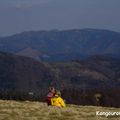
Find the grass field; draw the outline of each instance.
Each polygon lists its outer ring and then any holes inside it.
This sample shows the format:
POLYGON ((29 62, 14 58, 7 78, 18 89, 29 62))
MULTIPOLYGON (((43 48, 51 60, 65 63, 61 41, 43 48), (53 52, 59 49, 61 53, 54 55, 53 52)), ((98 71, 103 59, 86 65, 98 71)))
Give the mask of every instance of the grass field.
POLYGON ((107 117, 103 116, 96 116, 96 111, 102 111, 113 112, 120 112, 120 108, 110 108, 90 106, 85 106, 69 105, 68 104, 66 108, 63 108, 49 107, 45 104, 47 103, 33 102, 26 101, 24 102, 10 101, 4 100, 0 100, 0 120, 120 120, 120 116, 111 116, 107 117))

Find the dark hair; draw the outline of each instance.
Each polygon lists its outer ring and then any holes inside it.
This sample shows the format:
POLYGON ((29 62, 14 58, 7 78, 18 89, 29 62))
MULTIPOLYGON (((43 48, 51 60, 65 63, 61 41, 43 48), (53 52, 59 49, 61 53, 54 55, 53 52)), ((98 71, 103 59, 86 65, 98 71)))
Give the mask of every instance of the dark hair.
POLYGON ((49 91, 55 90, 55 88, 53 87, 49 87, 49 91))

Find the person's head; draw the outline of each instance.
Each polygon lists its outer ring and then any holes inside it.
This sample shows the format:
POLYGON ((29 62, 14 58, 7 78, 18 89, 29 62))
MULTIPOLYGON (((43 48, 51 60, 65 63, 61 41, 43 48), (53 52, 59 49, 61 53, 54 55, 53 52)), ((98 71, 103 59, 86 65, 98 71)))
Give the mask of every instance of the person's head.
POLYGON ((56 90, 55 96, 61 97, 61 92, 58 90, 56 90))
POLYGON ((55 88, 53 87, 49 87, 49 92, 55 93, 55 88))

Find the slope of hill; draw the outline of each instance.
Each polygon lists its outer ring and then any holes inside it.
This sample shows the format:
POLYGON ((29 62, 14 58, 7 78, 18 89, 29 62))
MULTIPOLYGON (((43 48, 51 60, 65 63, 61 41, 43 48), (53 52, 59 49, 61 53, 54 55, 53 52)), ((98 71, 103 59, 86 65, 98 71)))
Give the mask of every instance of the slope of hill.
MULTIPOLYGON (((72 60, 77 58, 77 57, 73 56, 77 53, 78 59, 89 55, 104 54, 117 57, 120 57, 120 33, 106 30, 92 29, 83 29, 79 30, 73 30, 53 31, 37 31, 25 32, 11 36, 2 38, 0 38, 0 50, 3 51, 15 53, 21 53, 19 52, 29 47, 34 49, 35 50, 48 56, 47 58, 43 56, 37 56, 44 60, 58 60, 58 54, 60 57, 60 61, 61 59, 63 60, 68 59, 72 60), (66 56, 67 56, 67 58, 63 57, 66 56)), ((24 54, 22 51, 23 54, 24 56, 24 54)))
POLYGON ((79 61, 55 63, 40 62, 36 61, 33 59, 19 56, 11 54, 1 52, 0 55, 0 98, 5 99, 29 99, 29 93, 33 91, 34 95, 31 99, 38 99, 41 101, 43 101, 45 97, 47 90, 49 86, 55 86, 56 88, 61 90, 64 97, 68 103, 83 104, 89 104, 96 105, 96 99, 94 95, 99 94, 103 97, 99 98, 101 99, 98 104, 100 104, 104 106, 116 106, 116 107, 120 106, 119 99, 120 101, 120 94, 119 96, 120 88, 120 61, 116 59, 108 58, 107 58, 103 56, 94 56, 91 58, 87 59, 83 61, 79 61))
POLYGON ((40 57, 38 57, 42 54, 40 52, 35 49, 33 49, 29 47, 27 48, 26 48, 16 54, 19 55, 33 58, 37 60, 40 60, 40 57))
MULTIPOLYGON (((120 83, 120 74, 119 76, 120 70, 120 63, 119 59, 117 60, 118 59, 107 58, 103 56, 94 56, 85 60, 79 61, 52 63, 38 62, 33 59, 28 58, 6 53, 0 53, 0 69, 1 87, 8 87, 8 89, 11 85, 10 81, 11 82, 15 84, 16 80, 20 85, 24 83, 23 87, 27 85, 27 84, 31 85, 31 88, 38 89, 36 86, 39 85, 39 82, 46 85, 54 85, 61 88, 61 87, 65 87, 70 88, 74 85, 74 87, 81 88, 82 88, 83 84, 85 84, 87 88, 96 87, 96 88, 100 87, 101 88, 107 86, 111 87, 115 87, 120 86, 119 81, 120 83), (6 84, 7 81, 9 84, 6 84), (55 83, 58 82, 57 84, 55 83)), ((29 87, 25 87, 27 90, 30 86, 29 87)), ((15 88, 19 88, 18 86, 15 88)), ((41 86, 38 87, 42 87, 42 84, 41 86)))
POLYGON ((53 75, 53 74, 50 69, 48 65, 40 62, 38 62, 32 59, 23 57, 10 54, 6 53, 0 53, 0 90, 4 90, 6 89, 11 90, 25 91, 29 92, 30 91, 39 91, 40 89, 44 89, 45 87, 49 85, 50 81, 52 84, 52 79, 50 79, 53 75))
POLYGON ((28 102, 30 101, 25 102, 9 101, 4 101, 0 100, 0 120, 19 120, 17 119, 24 120, 54 120, 64 120, 62 119, 69 120, 98 120, 96 119, 105 120, 118 120, 120 119, 120 115, 109 116, 105 115, 100 116, 96 116, 96 112, 98 111, 103 112, 119 112, 120 110, 119 108, 108 108, 102 107, 84 106, 68 105, 66 106, 68 107, 64 108, 48 107, 45 103, 35 102, 28 102))

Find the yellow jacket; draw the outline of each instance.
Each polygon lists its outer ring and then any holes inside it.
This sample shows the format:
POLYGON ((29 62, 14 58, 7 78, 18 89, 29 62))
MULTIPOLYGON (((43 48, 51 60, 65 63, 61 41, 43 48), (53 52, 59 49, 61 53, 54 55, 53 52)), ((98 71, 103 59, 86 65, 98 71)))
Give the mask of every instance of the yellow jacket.
POLYGON ((60 97, 55 97, 51 98, 51 104, 52 106, 65 107, 65 105, 64 100, 60 97))

